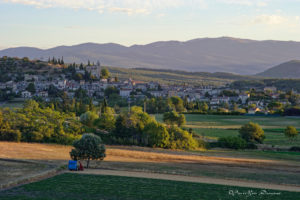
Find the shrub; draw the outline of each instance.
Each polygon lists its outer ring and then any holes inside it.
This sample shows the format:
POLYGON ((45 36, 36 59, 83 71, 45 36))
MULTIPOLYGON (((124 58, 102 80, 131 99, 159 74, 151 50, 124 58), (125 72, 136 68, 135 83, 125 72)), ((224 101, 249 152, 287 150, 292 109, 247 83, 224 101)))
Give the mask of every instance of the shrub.
POLYGON ((300 147, 298 146, 294 146, 290 148, 289 151, 300 152, 300 147))
POLYGON ((284 132, 285 136, 291 138, 291 139, 297 137, 298 133, 298 132, 295 127, 291 126, 287 126, 284 132))
POLYGON ((173 127, 169 128, 170 139, 170 143, 169 148, 174 149, 182 149, 189 150, 196 149, 198 146, 198 142, 193 138, 191 134, 177 127, 173 127))
POLYGON ((19 130, 15 130, 11 129, 10 124, 9 126, 8 122, 3 122, 5 123, 0 124, 0 140, 5 141, 11 141, 20 142, 21 138, 21 132, 19 130))
POLYGON ((253 143, 249 142, 248 144, 247 142, 247 147, 245 148, 250 149, 258 149, 257 145, 253 143))
POLYGON ((94 125, 99 128, 107 131, 113 131, 115 128, 115 124, 116 120, 113 114, 114 113, 103 113, 99 118, 94 121, 94 125))
POLYGON ((155 147, 168 148, 170 136, 166 128, 161 124, 156 122, 152 122, 148 124, 147 124, 144 130, 144 132, 148 145, 155 147))
POLYGON ((255 142, 262 143, 265 138, 264 132, 262 128, 257 124, 252 122, 248 122, 250 123, 244 125, 240 128, 239 133, 241 137, 242 138, 248 142, 255 142))
POLYGON ((207 143, 207 148, 215 148, 220 146, 218 142, 211 142, 207 143))
POLYGON ((196 138, 197 144, 198 142, 198 147, 202 149, 207 149, 208 145, 205 141, 199 138, 196 138))
POLYGON ((91 127, 96 119, 98 119, 99 116, 96 113, 89 111, 85 113, 80 116, 80 121, 85 125, 91 127))
POLYGON ((230 137, 225 137, 219 138, 218 143, 219 146, 224 148, 239 149, 245 149, 247 146, 247 142, 243 139, 239 137, 234 137, 228 136, 230 137))
POLYGON ((175 124, 179 126, 179 127, 185 124, 186 122, 185 116, 182 114, 178 114, 177 112, 173 111, 169 112, 167 112, 163 114, 163 120, 166 124, 170 125, 174 125, 175 124))
POLYGON ((5 141, 9 141, 20 142, 21 138, 21 132, 19 130, 15 130, 10 129, 6 130, 0 130, 0 140, 5 141))

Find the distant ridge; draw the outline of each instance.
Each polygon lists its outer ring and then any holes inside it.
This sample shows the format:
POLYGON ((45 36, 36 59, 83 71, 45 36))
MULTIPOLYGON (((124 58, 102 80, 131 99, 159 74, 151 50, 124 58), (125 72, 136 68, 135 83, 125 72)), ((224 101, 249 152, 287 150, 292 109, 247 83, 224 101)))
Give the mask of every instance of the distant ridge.
POLYGON ((279 65, 271 68, 261 73, 257 74, 257 76, 265 77, 278 78, 288 78, 299 79, 300 77, 300 60, 291 60, 293 61, 286 62, 279 65))
POLYGON ((99 60, 103 65, 127 68, 144 68, 163 69, 182 70, 194 72, 226 72, 238 74, 256 74, 266 70, 271 67, 290 60, 300 60, 300 42, 286 41, 275 41, 271 40, 263 41, 225 37, 219 38, 203 38, 195 39, 183 42, 177 41, 162 41, 144 45, 133 45, 128 47, 113 43, 101 44, 91 43, 87 43, 71 46, 60 46, 45 50, 36 48, 26 47, 11 48, 0 51, 0 56, 21 57, 28 57, 31 59, 37 59, 46 60, 51 56, 59 57, 63 56, 66 62, 87 63, 87 61, 96 62, 99 60))

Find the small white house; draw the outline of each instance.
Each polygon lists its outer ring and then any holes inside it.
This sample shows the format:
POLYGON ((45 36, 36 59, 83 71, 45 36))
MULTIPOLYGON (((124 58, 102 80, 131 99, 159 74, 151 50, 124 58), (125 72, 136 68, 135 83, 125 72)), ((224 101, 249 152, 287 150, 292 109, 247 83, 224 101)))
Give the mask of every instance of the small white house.
POLYGON ((242 104, 246 104, 247 100, 250 98, 250 94, 241 94, 241 96, 240 94, 238 98, 241 100, 242 104))
POLYGON ((131 92, 133 91, 130 89, 121 89, 120 92, 120 96, 123 97, 129 97, 131 92))
POLYGON ((163 92, 161 91, 150 91, 150 94, 155 97, 162 97, 163 96, 163 92))
POLYGON ((23 91, 21 94, 23 98, 31 98, 32 96, 31 92, 27 91, 23 91))
POLYGON ((41 97, 45 98, 48 97, 48 92, 46 91, 42 91, 38 93, 38 96, 41 97))
POLYGON ((147 84, 140 83, 135 85, 136 89, 139 89, 145 92, 146 90, 147 92, 147 84))

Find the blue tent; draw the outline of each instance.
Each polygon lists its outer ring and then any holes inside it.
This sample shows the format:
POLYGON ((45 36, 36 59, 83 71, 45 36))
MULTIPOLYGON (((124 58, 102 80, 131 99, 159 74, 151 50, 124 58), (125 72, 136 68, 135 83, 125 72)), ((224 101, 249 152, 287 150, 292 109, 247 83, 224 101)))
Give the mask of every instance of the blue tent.
POLYGON ((71 160, 69 160, 68 169, 71 170, 77 170, 77 161, 71 160))

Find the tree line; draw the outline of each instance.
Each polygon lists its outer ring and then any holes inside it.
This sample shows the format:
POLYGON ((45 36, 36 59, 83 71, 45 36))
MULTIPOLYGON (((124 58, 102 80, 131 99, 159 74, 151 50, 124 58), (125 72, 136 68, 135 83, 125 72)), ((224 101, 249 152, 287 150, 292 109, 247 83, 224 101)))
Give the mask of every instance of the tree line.
MULTIPOLYGON (((165 124, 157 122, 155 118, 143 111, 142 107, 135 106, 131 107, 130 111, 121 112, 120 114, 116 114, 114 109, 109 106, 105 99, 99 107, 95 108, 92 104, 85 104, 86 112, 81 113, 79 118, 76 112, 71 112, 70 107, 67 113, 62 109, 58 109, 59 105, 65 105, 60 101, 56 106, 52 103, 46 104, 37 102, 33 100, 28 100, 22 108, 14 109, 2 109, 0 113, 0 140, 10 141, 35 142, 49 143, 70 144, 75 140, 81 138, 83 133, 94 133, 101 137, 106 143, 119 144, 127 144, 154 147, 177 149, 195 149, 203 142, 193 138, 191 133, 181 127, 185 122, 184 116, 174 112, 166 113, 164 117, 165 124)), ((76 106, 79 102, 71 104, 76 106)))
POLYGON ((25 142, 57 143, 60 144, 71 144, 76 139, 80 138, 83 131, 81 123, 77 119, 75 115, 61 112, 55 110, 49 107, 41 108, 37 102, 33 100, 29 100, 24 104, 23 108, 17 109, 12 110, 7 108, 0 111, 0 140, 10 141, 25 142))

